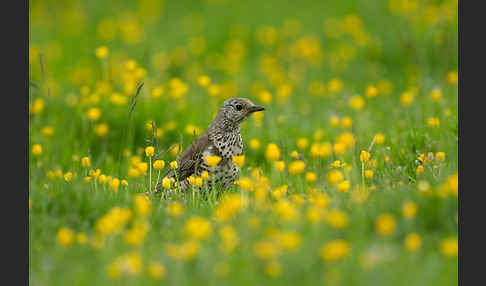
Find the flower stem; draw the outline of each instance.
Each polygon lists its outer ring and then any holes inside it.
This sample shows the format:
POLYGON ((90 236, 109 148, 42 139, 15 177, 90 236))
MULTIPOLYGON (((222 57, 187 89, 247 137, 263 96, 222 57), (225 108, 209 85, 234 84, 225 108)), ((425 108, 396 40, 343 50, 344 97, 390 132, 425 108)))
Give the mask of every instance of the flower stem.
POLYGON ((149 157, 149 163, 150 161, 149 166, 149 192, 152 192, 152 187, 151 180, 152 170, 151 172, 152 168, 152 162, 151 164, 152 160, 151 161, 152 157, 149 157))

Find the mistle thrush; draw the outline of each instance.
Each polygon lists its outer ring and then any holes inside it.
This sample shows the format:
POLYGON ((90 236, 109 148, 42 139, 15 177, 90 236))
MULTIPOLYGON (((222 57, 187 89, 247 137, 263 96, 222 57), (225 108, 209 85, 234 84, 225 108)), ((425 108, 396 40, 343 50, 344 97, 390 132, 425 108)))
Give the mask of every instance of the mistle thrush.
MULTIPOLYGON (((170 169, 163 177, 178 179, 179 183, 179 188, 183 191, 189 188, 190 185, 187 178, 193 175, 197 177, 201 176, 202 172, 206 171, 210 174, 208 184, 211 189, 212 184, 219 185, 223 188, 230 186, 238 177, 239 173, 239 167, 232 162, 232 157, 241 155, 243 152, 243 146, 240 131, 241 123, 247 119, 253 112, 264 111, 263 107, 257 106, 248 99, 244 98, 230 98, 224 102, 215 118, 203 134, 190 144, 190 145, 182 154, 178 162, 178 169, 174 170, 170 169), (221 161, 214 167, 209 167, 204 159, 207 156, 216 156, 221 157, 221 161)), ((157 183, 156 191, 160 191, 162 182, 157 183)))

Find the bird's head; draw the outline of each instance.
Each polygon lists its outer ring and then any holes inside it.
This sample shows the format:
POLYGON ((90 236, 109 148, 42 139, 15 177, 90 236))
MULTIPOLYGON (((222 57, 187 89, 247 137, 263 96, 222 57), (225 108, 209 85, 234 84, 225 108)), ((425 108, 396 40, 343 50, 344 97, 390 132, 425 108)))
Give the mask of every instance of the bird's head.
POLYGON ((265 110, 264 107, 257 106, 247 98, 232 98, 225 100, 219 112, 224 115, 225 119, 229 121, 233 124, 240 124, 249 117, 252 113, 265 110))

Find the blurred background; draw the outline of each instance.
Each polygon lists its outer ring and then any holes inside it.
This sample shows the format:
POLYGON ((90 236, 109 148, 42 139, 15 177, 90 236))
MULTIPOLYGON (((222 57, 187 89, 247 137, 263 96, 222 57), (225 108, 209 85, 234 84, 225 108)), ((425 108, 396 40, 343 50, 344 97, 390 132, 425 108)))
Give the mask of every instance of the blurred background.
MULTIPOLYGON (((458 0, 226 1, 222 0, 188 1, 139 0, 135 1, 93 1, 29 0, 29 144, 29 187, 30 281, 36 285, 63 285, 74 280, 80 285, 157 284, 165 272, 167 284, 180 285, 214 281, 215 285, 247 285, 249 280, 263 285, 310 284, 323 280, 330 285, 457 285, 457 164, 458 0), (267 110, 255 114, 241 126, 246 158, 242 173, 249 185, 266 182, 265 197, 235 186, 237 204, 241 194, 250 194, 251 206, 226 226, 235 228, 226 238, 217 231, 224 226, 213 220, 216 202, 200 200, 188 206, 186 200, 156 201, 152 205, 136 194, 146 192, 148 160, 143 148, 153 144, 157 153, 182 143, 183 148, 206 129, 225 98, 246 97, 267 110), (278 257, 280 250, 270 234, 276 230, 291 231, 285 242, 300 250, 278 257), (194 246, 183 231, 188 227, 197 235, 204 224, 210 239, 194 246), (222 256, 220 244, 235 237, 241 243, 231 255, 222 256), (122 232, 110 232, 105 239, 103 226, 110 229, 112 220, 121 224, 122 232), (359 161, 363 149, 371 152, 364 178, 365 161, 359 161), (280 212, 301 214, 298 220, 288 222, 280 212), (119 219, 122 208, 138 220, 119 219), (177 258, 178 249, 193 249, 190 255, 177 258), (338 210, 333 217, 323 217, 329 206, 338 210), (144 208, 143 224, 138 224, 140 208, 144 208)), ((182 148, 176 147, 162 156, 167 168, 182 148)))

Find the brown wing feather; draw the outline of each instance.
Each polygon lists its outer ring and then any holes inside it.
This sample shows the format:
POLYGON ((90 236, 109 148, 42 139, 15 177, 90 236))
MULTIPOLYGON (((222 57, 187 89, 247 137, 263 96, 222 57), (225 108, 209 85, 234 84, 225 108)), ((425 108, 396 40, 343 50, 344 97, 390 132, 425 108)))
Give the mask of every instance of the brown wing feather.
MULTIPOLYGON (((192 142, 188 148, 182 153, 180 160, 178 160, 178 169, 176 170, 179 181, 183 181, 194 173, 196 164, 200 158, 200 156, 206 148, 208 148, 211 143, 208 135, 205 131, 199 138, 192 142)), ((163 177, 176 177, 173 169, 169 169, 163 177)), ((161 186, 161 180, 155 189, 160 190, 161 186)))

